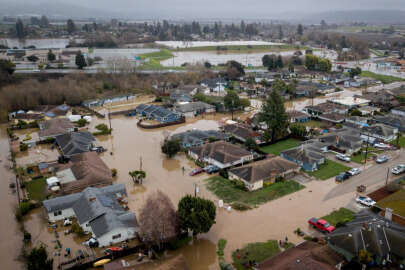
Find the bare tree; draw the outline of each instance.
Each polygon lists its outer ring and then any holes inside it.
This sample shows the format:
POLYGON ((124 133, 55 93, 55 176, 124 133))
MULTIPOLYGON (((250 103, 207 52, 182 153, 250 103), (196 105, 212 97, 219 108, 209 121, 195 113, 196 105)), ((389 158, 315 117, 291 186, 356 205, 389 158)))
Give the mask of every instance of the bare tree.
POLYGON ((151 246, 156 244, 160 249, 163 244, 177 237, 179 231, 178 218, 177 214, 171 201, 165 194, 160 191, 157 191, 149 196, 140 212, 139 218, 140 234, 142 241, 151 246))

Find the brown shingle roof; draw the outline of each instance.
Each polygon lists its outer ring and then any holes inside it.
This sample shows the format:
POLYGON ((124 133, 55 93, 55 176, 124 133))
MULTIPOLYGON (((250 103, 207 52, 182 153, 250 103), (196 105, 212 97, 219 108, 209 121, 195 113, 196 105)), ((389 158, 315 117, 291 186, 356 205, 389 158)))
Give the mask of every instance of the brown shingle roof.
POLYGON ((69 132, 69 130, 74 129, 74 125, 66 118, 56 118, 39 123, 40 129, 39 133, 39 137, 43 137, 60 135, 69 132))
POLYGON ((198 147, 190 148, 190 152, 197 154, 201 158, 208 157, 213 159, 223 164, 237 161, 244 157, 252 155, 250 152, 239 146, 229 143, 222 141, 219 141, 211 143, 198 147))
POLYGON ((268 260, 263 262, 259 266, 259 270, 331 270, 336 269, 334 266, 343 260, 342 256, 333 251, 329 246, 323 246, 313 242, 307 241, 293 248, 291 248, 268 260))
POLYGON ((69 164, 72 171, 77 181, 70 182, 62 185, 62 189, 64 193, 68 193, 79 192, 89 186, 94 187, 98 187, 112 184, 112 176, 111 171, 99 156, 96 152, 88 152, 79 154, 72 157, 69 164))
POLYGON ((252 163, 239 167, 231 169, 230 172, 236 175, 246 181, 252 183, 269 178, 273 171, 277 175, 284 173, 291 170, 296 170, 300 168, 296 163, 292 162, 280 157, 273 157, 263 160, 252 163))

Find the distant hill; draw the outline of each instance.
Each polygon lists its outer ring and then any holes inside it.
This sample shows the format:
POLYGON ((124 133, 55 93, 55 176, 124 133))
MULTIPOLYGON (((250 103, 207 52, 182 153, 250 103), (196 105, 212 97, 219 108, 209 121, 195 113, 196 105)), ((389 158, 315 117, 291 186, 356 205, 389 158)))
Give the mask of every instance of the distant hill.
POLYGON ((334 23, 341 24, 345 23, 362 22, 370 24, 405 24, 405 10, 355 10, 353 11, 332 11, 317 13, 309 15, 304 15, 295 19, 300 21, 303 23, 320 23, 321 20, 324 20, 328 23, 334 23))

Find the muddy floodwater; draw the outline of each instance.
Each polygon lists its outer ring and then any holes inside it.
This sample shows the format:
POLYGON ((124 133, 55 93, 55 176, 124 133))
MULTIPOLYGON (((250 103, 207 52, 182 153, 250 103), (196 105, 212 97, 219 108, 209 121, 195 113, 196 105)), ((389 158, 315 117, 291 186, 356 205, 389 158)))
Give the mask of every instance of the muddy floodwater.
POLYGON ((1 269, 22 269, 22 263, 16 260, 21 251, 22 243, 22 236, 14 215, 14 210, 17 204, 17 195, 13 193, 9 187, 10 183, 14 182, 15 177, 10 167, 10 161, 8 160, 9 154, 9 143, 5 125, 0 125, 0 176, 1 174, 0 183, 0 195, 1 202, 0 213, 1 217, 0 222, 0 235, 1 233, 0 249, 1 269))

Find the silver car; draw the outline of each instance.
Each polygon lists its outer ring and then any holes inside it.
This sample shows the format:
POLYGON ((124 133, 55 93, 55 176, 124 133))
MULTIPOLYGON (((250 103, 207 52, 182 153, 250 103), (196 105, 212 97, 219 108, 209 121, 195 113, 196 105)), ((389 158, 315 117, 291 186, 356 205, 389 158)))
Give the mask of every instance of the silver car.
POLYGON ((337 154, 336 157, 338 159, 346 162, 350 162, 351 161, 350 157, 343 154, 337 154))
POLYGON ((392 173, 398 175, 404 172, 405 172, 405 165, 401 164, 398 165, 392 169, 392 173))
POLYGON ((382 155, 384 156, 379 156, 376 160, 376 162, 380 164, 383 163, 387 162, 389 159, 386 155, 382 155))
POLYGON ((349 174, 353 176, 361 173, 361 169, 359 168, 353 168, 347 172, 349 173, 349 174))

